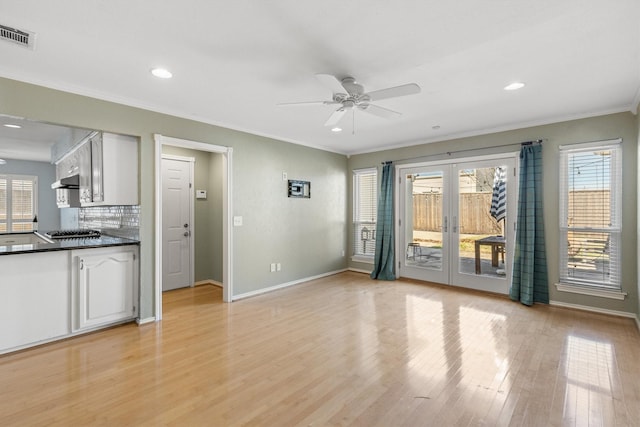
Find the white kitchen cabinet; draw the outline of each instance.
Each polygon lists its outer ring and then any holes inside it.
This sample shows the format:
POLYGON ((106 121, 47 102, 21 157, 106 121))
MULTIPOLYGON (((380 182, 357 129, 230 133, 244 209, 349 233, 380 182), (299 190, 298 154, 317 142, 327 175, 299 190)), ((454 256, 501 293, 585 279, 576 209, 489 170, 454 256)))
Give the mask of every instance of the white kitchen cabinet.
POLYGON ((138 139, 134 137, 103 132, 93 132, 83 141, 57 163, 56 168, 57 179, 79 174, 79 190, 68 189, 57 192, 58 207, 66 207, 116 205, 139 205, 138 188, 138 139), (74 190, 78 192, 78 200, 76 203, 74 190))
POLYGON ((138 276, 138 246, 118 246, 105 248, 88 249, 72 251, 72 332, 95 328, 135 318, 137 314, 138 276))
POLYGON ((87 203, 91 203, 92 200, 91 195, 91 178, 92 174, 91 153, 91 145, 89 140, 85 140, 76 150, 75 155, 77 158, 79 174, 79 197, 81 205, 83 206, 87 203))
POLYGON ((60 160, 56 164, 56 179, 58 180, 62 178, 77 174, 79 173, 79 168, 77 150, 73 150, 73 151, 67 154, 60 160))
POLYGON ((0 256, 0 353, 15 350, 66 336, 70 331, 70 276, 68 251, 53 251, 47 252, 0 256))
POLYGON ((88 157, 90 166, 86 170, 81 167, 80 182, 80 201, 83 206, 122 205, 138 205, 138 141, 136 137, 102 132, 94 135, 83 144, 88 154, 83 154, 82 158, 88 157))
POLYGON ((56 198, 58 208, 75 207, 80 207, 79 193, 79 189, 59 188, 56 191, 56 198))
MULTIPOLYGON (((103 142, 102 134, 99 134, 90 139, 91 149, 91 163, 92 167, 91 174, 91 185, 92 197, 91 202, 96 203, 100 203, 104 202, 104 179, 103 146, 103 142)), ((108 167, 113 165, 107 165, 108 167)), ((137 171, 137 164, 136 169, 137 171)))

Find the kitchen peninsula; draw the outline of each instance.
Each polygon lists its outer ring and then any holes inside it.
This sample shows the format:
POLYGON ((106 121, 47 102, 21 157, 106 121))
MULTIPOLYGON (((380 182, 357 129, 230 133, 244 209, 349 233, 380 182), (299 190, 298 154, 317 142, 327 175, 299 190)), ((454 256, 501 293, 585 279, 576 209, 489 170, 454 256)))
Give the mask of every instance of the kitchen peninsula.
POLYGON ((0 354, 83 333, 135 319, 137 315, 138 293, 138 240, 102 235, 91 238, 59 239, 50 243, 46 241, 0 245, 0 354))

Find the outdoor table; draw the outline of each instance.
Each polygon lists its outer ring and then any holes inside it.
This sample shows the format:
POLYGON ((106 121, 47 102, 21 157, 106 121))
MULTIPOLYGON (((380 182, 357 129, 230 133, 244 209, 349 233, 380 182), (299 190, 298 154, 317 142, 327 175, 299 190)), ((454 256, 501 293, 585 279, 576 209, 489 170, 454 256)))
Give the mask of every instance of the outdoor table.
POLYGON ((491 261, 493 267, 497 267, 499 260, 498 258, 500 253, 504 254, 505 240, 504 236, 491 236, 481 239, 475 241, 475 270, 476 274, 481 274, 481 273, 480 245, 487 245, 491 246, 491 261))

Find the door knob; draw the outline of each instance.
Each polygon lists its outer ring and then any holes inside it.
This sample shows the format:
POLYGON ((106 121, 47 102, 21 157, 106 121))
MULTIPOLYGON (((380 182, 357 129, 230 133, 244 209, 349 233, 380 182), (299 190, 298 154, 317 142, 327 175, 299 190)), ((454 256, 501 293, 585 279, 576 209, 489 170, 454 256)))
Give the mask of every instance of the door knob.
POLYGON ((183 226, 184 228, 188 228, 188 224, 186 222, 183 226))
POLYGON ((189 231, 185 231, 183 235, 186 237, 190 236, 189 235, 189 231))

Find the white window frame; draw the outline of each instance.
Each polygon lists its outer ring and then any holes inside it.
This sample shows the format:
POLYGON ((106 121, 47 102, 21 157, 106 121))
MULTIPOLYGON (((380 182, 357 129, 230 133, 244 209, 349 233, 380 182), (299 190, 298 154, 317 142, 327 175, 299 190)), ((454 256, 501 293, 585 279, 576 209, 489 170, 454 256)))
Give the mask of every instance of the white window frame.
MULTIPOLYGON (((6 233, 12 233, 27 232, 24 230, 14 230, 14 224, 33 223, 33 218, 26 220, 15 220, 12 216, 12 207, 13 203, 12 198, 12 191, 13 181, 19 180, 24 181, 32 181, 32 197, 33 217, 37 217, 38 211, 38 207, 37 203, 38 199, 38 176, 28 175, 0 174, 0 180, 6 180, 7 185, 6 188, 7 193, 6 196, 6 211, 7 215, 6 220, 0 220, 0 223, 6 223, 6 233)), ((33 228, 28 231, 34 231, 33 228)))
MULTIPOLYGON (((358 241, 361 237, 359 235, 361 231, 360 224, 373 224, 375 230, 375 225, 377 221, 375 218, 371 221, 362 221, 360 218, 360 210, 361 192, 360 179, 364 176, 374 176, 374 181, 375 195, 373 198, 374 207, 373 211, 377 214, 378 192, 378 169, 374 167, 353 170, 353 206, 352 210, 353 216, 352 220, 353 230, 352 261, 374 264, 374 253, 368 254, 358 251, 358 241)), ((375 240, 372 240, 367 243, 375 248, 375 240)))
POLYGON ((621 263, 622 211, 622 150, 621 139, 611 140, 560 146, 560 186, 559 190, 560 236, 560 282, 556 285, 558 290, 562 291, 618 299, 623 299, 626 293, 622 292, 621 263), (610 199, 609 206, 611 224, 607 227, 594 227, 574 226, 568 224, 569 194, 569 160, 572 155, 602 150, 608 150, 612 152, 609 168, 609 174, 608 178, 610 199), (604 282, 600 280, 571 276, 569 265, 569 232, 598 233, 608 234, 608 281, 604 282))

